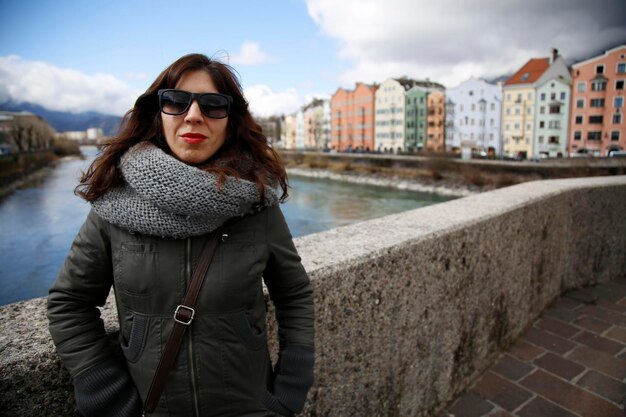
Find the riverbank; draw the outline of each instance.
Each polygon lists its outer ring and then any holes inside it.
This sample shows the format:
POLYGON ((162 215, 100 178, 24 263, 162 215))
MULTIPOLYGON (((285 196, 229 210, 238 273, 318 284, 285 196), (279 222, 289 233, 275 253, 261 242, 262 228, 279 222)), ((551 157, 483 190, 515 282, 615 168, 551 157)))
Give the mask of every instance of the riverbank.
POLYGON ((603 176, 626 175, 626 158, 561 158, 536 162, 522 161, 483 160, 479 159, 469 160, 431 156, 392 155, 382 154, 362 154, 307 152, 280 150, 280 154, 292 175, 320 178, 441 194, 445 195, 466 196, 535 180, 603 176))
POLYGON ((437 184, 424 181, 411 180, 395 176, 387 177, 376 175, 353 172, 334 172, 329 170, 310 168, 287 168, 288 176, 293 176, 318 179, 324 179, 364 185, 427 193, 449 196, 462 197, 476 194, 484 191, 479 187, 474 187, 449 181, 443 181, 437 184))
POLYGON ((15 159, 9 163, 3 163, 0 175, 0 201, 11 195, 14 191, 35 185, 48 178, 58 164, 68 160, 79 159, 84 159, 83 155, 58 156, 51 152, 47 152, 34 158, 28 158, 27 161, 15 159))

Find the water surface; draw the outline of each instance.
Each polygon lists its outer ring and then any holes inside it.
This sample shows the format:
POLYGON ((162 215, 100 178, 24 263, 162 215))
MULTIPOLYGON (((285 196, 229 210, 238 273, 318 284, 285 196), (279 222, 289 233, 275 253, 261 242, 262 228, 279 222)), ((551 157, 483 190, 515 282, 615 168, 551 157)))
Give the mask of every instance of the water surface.
MULTIPOLYGON (((0 305, 46 295, 73 241, 89 210, 89 204, 72 194, 82 171, 86 169, 96 153, 96 148, 83 148, 86 159, 66 159, 56 167, 48 178, 26 189, 18 190, 0 202, 0 305)), ((281 207, 294 237, 300 236, 448 200, 452 197, 321 180, 292 177, 290 181, 290 198, 281 207)))

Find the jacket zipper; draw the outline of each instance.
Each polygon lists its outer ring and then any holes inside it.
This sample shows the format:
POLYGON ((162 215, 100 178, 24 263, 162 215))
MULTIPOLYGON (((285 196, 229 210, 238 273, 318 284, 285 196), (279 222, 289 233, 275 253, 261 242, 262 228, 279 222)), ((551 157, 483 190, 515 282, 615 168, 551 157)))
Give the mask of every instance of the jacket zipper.
MULTIPOLYGON (((199 410, 198 394, 197 385, 195 365, 193 346, 192 328, 191 324, 187 330, 188 336, 188 358, 192 391, 194 414, 196 417, 200 417, 199 410)), ((191 242, 191 238, 187 238, 186 257, 186 266, 187 284, 189 287, 192 277, 192 261, 191 242)))

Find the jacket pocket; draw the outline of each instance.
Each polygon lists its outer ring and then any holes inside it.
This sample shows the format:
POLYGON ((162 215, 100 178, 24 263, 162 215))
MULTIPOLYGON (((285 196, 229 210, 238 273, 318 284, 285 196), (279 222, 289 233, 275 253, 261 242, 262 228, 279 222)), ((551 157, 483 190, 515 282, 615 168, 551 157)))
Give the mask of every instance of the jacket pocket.
POLYGON ((142 297, 149 296, 152 290, 158 286, 158 253, 156 244, 147 242, 123 242, 120 248, 114 255, 115 262, 114 267, 115 285, 117 290, 132 296, 138 296, 142 297))
POLYGON ((132 325, 130 335, 127 342, 123 340, 121 344, 122 351, 127 361, 131 363, 137 362, 143 350, 147 329, 147 317, 135 314, 133 317, 132 325))
POLYGON ((235 333, 245 347, 252 350, 258 350, 266 346, 267 338, 267 329, 264 327, 263 329, 259 330, 249 322, 246 312, 241 312, 231 316, 231 324, 235 333))

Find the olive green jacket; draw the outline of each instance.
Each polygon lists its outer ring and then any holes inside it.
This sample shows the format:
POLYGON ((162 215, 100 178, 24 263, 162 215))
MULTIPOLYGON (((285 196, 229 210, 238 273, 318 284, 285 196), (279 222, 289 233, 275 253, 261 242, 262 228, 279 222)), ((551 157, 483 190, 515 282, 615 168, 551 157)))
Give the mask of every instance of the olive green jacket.
MULTIPOLYGON (((309 280, 294 246, 290 233, 279 207, 275 205, 256 214, 232 219, 220 228, 221 239, 197 300, 195 316, 185 335, 174 369, 169 376, 155 416, 260 416, 300 412, 312 381, 314 325, 313 295, 309 280), (281 357, 287 358, 273 370, 267 353, 263 279, 275 306, 279 328, 281 357)), ((207 236, 178 239, 147 236, 122 230, 105 221, 92 211, 78 234, 49 294, 48 313, 51 334, 63 363, 74 379, 78 409, 85 414, 120 416, 135 414, 138 402, 145 398, 164 345, 172 327, 175 308, 180 304, 207 236), (97 307, 104 304, 112 286, 116 297, 120 330, 120 343, 126 363, 123 370, 110 371, 115 356, 111 348, 97 307), (127 409, 103 414, 99 410, 107 405, 106 390, 113 390, 112 396, 120 398, 134 386, 141 397, 129 399, 127 409), (125 388, 119 380, 126 372, 131 378, 130 388, 125 388), (90 404, 97 396, 100 403, 90 404)))

